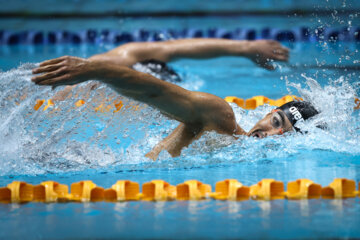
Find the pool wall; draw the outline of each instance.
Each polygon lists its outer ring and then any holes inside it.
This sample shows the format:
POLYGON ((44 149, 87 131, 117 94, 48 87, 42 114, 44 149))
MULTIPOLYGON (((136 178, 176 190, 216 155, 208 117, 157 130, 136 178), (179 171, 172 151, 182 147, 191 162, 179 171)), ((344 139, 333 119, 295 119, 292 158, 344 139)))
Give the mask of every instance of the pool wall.
POLYGON ((339 1, 337 0, 307 0, 303 1, 291 0, 228 0, 224 1, 216 0, 199 0, 195 1, 189 0, 180 1, 174 0, 154 0, 150 1, 144 0, 108 0, 104 1, 94 0, 72 0, 68 1, 46 0, 38 0, 34 1, 26 0, 18 0, 12 1, 0 0, 1 7, 0 13, 9 16, 13 15, 40 14, 49 13, 54 14, 59 13, 75 15, 76 13, 81 14, 97 14, 112 13, 113 15, 136 14, 143 14, 147 13, 163 15, 169 13, 187 14, 230 13, 252 12, 267 13, 275 12, 285 14, 292 11, 307 12, 311 12, 318 11, 319 13, 336 10, 345 11, 354 11, 360 8, 360 2, 356 0, 339 1))

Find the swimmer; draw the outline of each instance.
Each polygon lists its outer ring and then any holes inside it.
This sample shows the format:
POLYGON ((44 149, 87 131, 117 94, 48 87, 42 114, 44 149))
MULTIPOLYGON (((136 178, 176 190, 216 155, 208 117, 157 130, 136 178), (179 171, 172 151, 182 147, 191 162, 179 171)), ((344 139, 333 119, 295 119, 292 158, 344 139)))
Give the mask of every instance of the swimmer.
MULTIPOLYGON (((174 157, 180 155, 182 149, 201 137, 204 132, 211 131, 232 136, 236 139, 240 134, 260 138, 292 131, 295 127, 296 122, 304 121, 318 113, 308 102, 290 102, 269 113, 261 120, 247 133, 237 124, 234 113, 231 107, 225 100, 214 95, 202 92, 189 91, 175 84, 161 80, 149 74, 139 72, 131 68, 135 60, 115 61, 111 56, 103 55, 85 59, 76 57, 66 56, 42 62, 39 67, 33 70, 33 74, 40 74, 33 77, 32 81, 39 85, 47 85, 55 87, 62 85, 72 85, 81 83, 91 79, 95 79, 108 85, 118 93, 149 105, 158 109, 165 115, 180 122, 178 126, 173 132, 154 147, 146 156, 156 161, 161 151, 166 150, 174 157)), ((179 57, 184 56, 201 58, 225 55, 226 51, 234 51, 236 41, 224 40, 225 47, 218 45, 221 40, 204 39, 203 45, 200 40, 196 40, 191 44, 186 40, 177 40, 185 42, 179 57)), ((241 47, 244 55, 249 56, 252 54, 246 52, 251 50, 251 43, 249 42, 241 47)), ((179 48, 171 47, 172 43, 168 43, 167 50, 171 56, 179 48)), ((287 60, 288 51, 282 48, 281 60, 287 60)), ((165 61, 171 58, 168 54, 164 55, 159 54, 165 58, 157 59, 165 61)), ((281 44, 271 42, 264 44, 269 47, 275 44, 281 48, 281 44)), ((257 63, 269 64, 257 59, 257 63)), ((145 60, 153 55, 143 56, 145 60)), ((259 58, 258 53, 251 57, 259 58)), ((120 52, 111 54, 124 54, 120 52)))
MULTIPOLYGON (((269 70, 274 70, 275 67, 270 63, 274 60, 277 61, 287 61, 289 56, 289 52, 287 48, 283 47, 279 42, 271 40, 241 41, 221 39, 181 39, 161 42, 137 42, 125 44, 118 47, 105 53, 95 55, 89 58, 89 60, 97 60, 106 61, 123 66, 129 67, 135 70, 144 72, 152 75, 162 80, 168 81, 173 83, 177 83, 181 81, 180 76, 166 63, 184 58, 195 59, 206 59, 224 56, 230 56, 245 57, 249 59, 259 66, 269 70)), ((52 99, 54 101, 62 101, 71 96, 71 92, 74 86, 67 86, 64 90, 57 92, 52 99)), ((97 87, 95 82, 86 87, 91 90, 97 87)))

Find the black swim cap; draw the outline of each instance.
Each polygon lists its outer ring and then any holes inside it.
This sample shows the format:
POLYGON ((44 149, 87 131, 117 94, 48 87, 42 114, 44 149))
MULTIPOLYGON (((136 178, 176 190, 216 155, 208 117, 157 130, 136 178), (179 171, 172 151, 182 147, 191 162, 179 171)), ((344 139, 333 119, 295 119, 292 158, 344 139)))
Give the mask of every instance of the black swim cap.
POLYGON ((311 103, 302 101, 291 101, 277 108, 277 109, 281 109, 285 114, 289 120, 296 131, 300 131, 300 129, 295 127, 296 122, 301 122, 306 120, 318 114, 319 112, 315 109, 311 103))
POLYGON ((139 70, 136 65, 139 64, 144 67, 145 67, 146 71, 145 72, 158 78, 162 80, 172 82, 172 83, 181 82, 181 77, 175 72, 176 71, 164 62, 157 60, 153 59, 149 59, 149 60, 142 61, 134 65, 133 64, 133 69, 143 72, 140 68, 139 70))

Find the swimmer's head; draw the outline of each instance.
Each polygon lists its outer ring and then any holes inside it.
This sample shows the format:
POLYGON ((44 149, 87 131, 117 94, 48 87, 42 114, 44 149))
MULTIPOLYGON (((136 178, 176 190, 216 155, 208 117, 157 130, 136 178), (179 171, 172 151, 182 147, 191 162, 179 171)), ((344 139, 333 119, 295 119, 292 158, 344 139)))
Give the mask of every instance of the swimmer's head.
POLYGON ((248 136, 252 136, 262 138, 273 135, 280 135, 286 132, 294 130, 299 131, 301 130, 294 125, 298 122, 302 122, 310 118, 319 113, 309 102, 299 101, 292 101, 281 106, 269 113, 262 119, 249 131, 248 136))

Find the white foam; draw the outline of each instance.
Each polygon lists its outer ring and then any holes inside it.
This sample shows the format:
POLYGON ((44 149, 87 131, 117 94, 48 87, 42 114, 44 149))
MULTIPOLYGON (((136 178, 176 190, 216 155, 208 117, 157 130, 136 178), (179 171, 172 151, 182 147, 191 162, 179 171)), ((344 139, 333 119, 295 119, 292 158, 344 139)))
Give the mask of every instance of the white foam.
MULTIPOLYGON (((171 168, 187 167, 214 164, 233 163, 244 161, 254 161, 267 158, 285 158, 306 150, 310 151, 319 149, 332 152, 360 155, 360 147, 359 112, 353 112, 355 88, 343 78, 333 81, 322 88, 314 79, 303 76, 307 83, 302 86, 289 83, 289 88, 295 87, 305 99, 313 103, 321 113, 302 127, 308 130, 309 134, 289 133, 284 136, 278 136, 262 139, 242 137, 238 140, 211 132, 206 134, 183 151, 180 157, 173 159, 165 152, 160 154, 160 159, 155 163, 144 156, 155 144, 170 133, 178 124, 161 115, 158 111, 140 103, 141 110, 135 111, 131 108, 124 108, 118 113, 109 112, 105 113, 94 112, 94 108, 102 103, 110 104, 107 98, 118 98, 117 94, 103 84, 98 85, 95 91, 90 91, 88 86, 91 82, 81 84, 74 90, 77 94, 61 102, 56 102, 55 108, 62 109, 57 112, 39 110, 34 112, 33 107, 37 99, 49 99, 62 88, 52 91, 50 87, 37 86, 30 81, 31 70, 36 64, 24 64, 13 70, 0 73, 0 163, 1 175, 16 174, 38 174, 50 172, 59 172, 78 171, 91 168, 137 168, 142 169, 148 167, 171 168), (315 127, 321 121, 327 122, 330 130, 322 130, 315 127), (86 99, 86 104, 79 108, 74 107, 74 102, 79 99, 86 99)), ((251 111, 246 111, 232 104, 238 122, 245 130, 249 130, 254 124, 274 107, 263 106, 251 111)), ((125 106, 137 104, 125 98, 121 98, 125 106)), ((204 81, 197 77, 200 84, 204 81)), ((186 79, 185 84, 192 80, 186 79)))

